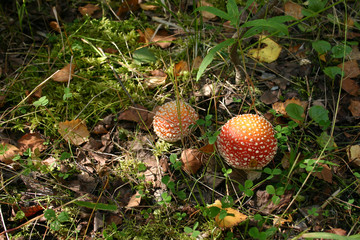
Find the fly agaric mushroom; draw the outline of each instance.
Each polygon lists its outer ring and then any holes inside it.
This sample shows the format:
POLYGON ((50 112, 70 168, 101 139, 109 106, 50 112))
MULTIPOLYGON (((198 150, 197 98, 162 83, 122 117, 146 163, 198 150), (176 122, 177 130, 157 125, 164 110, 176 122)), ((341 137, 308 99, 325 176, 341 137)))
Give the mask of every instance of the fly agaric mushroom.
POLYGON ((165 104, 159 108, 154 117, 153 124, 154 130, 158 137, 166 141, 171 142, 175 142, 179 140, 184 136, 190 135, 191 131, 190 125, 195 124, 199 117, 195 110, 188 104, 182 101, 172 101, 165 104))
POLYGON ((277 141, 274 136, 274 131, 272 125, 263 117, 253 114, 244 114, 231 118, 226 124, 222 126, 220 133, 217 140, 217 148, 220 154, 230 166, 239 169, 260 169, 268 164, 273 158, 277 150, 277 141))

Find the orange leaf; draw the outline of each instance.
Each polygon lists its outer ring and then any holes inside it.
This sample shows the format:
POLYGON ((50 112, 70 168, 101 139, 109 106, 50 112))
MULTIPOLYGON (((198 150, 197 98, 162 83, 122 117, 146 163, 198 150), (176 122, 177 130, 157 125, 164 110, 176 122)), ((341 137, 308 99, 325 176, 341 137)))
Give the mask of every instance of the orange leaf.
POLYGON ((5 151, 4 153, 0 155, 0 162, 2 162, 6 164, 9 164, 13 162, 12 160, 16 155, 20 153, 20 151, 16 146, 3 142, 0 143, 2 149, 5 151))
POLYGON ((216 207, 222 209, 226 211, 228 215, 223 218, 224 219, 220 219, 220 213, 215 217, 215 221, 217 225, 221 228, 229 228, 233 227, 246 220, 247 218, 247 216, 241 213, 235 209, 231 208, 222 208, 222 204, 221 204, 220 200, 216 200, 214 204, 213 204, 208 207, 216 207))
POLYGON ((45 141, 39 133, 28 133, 24 135, 17 141, 21 151, 25 151, 26 149, 30 148, 33 153, 36 150, 34 149, 39 149, 40 152, 46 149, 46 146, 43 144, 45 141))
POLYGON ((67 121, 63 122, 59 122, 59 128, 58 130, 61 135, 66 141, 70 141, 71 144, 76 145, 78 146, 87 141, 90 134, 85 124, 80 119, 76 119, 76 120, 67 121))
POLYGON ((351 99, 350 104, 348 108, 351 112, 354 117, 360 117, 360 101, 356 100, 352 100, 351 99))
POLYGON ((187 71, 189 71, 189 68, 188 63, 182 60, 176 64, 175 65, 174 74, 177 76, 179 76, 182 72, 187 71))
POLYGON ((74 72, 75 66, 76 68, 75 64, 67 64, 65 67, 60 70, 55 74, 52 77, 53 80, 57 82, 67 82, 71 79, 74 72), (71 75, 70 72, 70 68, 71 70, 71 75))
POLYGON ((212 154, 214 151, 214 144, 208 144, 204 146, 199 149, 199 151, 200 151, 207 154, 212 154))
POLYGON ((347 61, 338 65, 338 67, 343 69, 344 71, 344 78, 355 78, 360 75, 360 72, 359 65, 356 60, 350 60, 352 61, 347 61))
POLYGON ((344 90, 351 95, 356 96, 358 96, 360 93, 360 87, 356 81, 352 79, 348 78, 344 78, 342 84, 342 89, 344 90))
POLYGON ((130 208, 139 206, 141 201, 141 194, 140 196, 139 192, 136 192, 130 199, 126 207, 130 208))
POLYGON ((82 7, 79 7, 78 9, 81 15, 84 16, 86 15, 93 16, 93 15, 95 11, 101 10, 102 9, 98 6, 93 4, 91 4, 90 3, 82 7))
POLYGON ((59 25, 56 21, 51 21, 49 24, 51 28, 55 31, 59 33, 61 32, 61 29, 59 25))

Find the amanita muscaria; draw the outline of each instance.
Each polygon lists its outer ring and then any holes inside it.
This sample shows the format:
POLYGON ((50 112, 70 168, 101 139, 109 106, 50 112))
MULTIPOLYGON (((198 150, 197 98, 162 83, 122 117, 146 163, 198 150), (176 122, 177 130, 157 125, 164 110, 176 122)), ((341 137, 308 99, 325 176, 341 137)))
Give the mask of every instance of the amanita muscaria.
POLYGON ((166 141, 171 142, 175 142, 181 139, 181 138, 190 134, 192 129, 189 127, 194 124, 195 124, 199 117, 196 111, 188 104, 182 101, 171 101, 161 106, 156 113, 154 118, 153 123, 154 130, 158 137, 166 141))
POLYGON ((232 118, 224 125, 222 127, 216 143, 217 148, 220 154, 229 165, 238 169, 260 169, 268 164, 272 160, 276 153, 277 149, 277 141, 274 135, 275 133, 271 124, 271 123, 261 116, 253 114, 243 114, 232 118))

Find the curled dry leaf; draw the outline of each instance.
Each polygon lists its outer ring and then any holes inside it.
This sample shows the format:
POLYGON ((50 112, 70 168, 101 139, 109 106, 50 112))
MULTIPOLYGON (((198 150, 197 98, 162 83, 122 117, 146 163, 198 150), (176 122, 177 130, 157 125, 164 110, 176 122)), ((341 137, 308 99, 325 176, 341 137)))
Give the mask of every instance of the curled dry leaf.
POLYGON ((298 20, 302 19, 303 17, 302 10, 302 6, 293 2, 289 1, 290 2, 286 2, 284 5, 285 14, 293 17, 298 20))
POLYGON ((140 3, 140 7, 142 10, 149 11, 155 11, 158 7, 159 6, 153 5, 140 3))
POLYGON ((75 66, 76 68, 75 64, 67 64, 65 67, 60 70, 55 74, 52 77, 53 80, 57 82, 67 82, 72 79, 72 76, 74 72, 75 66), (71 75, 70 73, 71 70, 71 75))
POLYGON ((141 199, 141 195, 138 193, 140 192, 136 192, 130 199, 126 207, 129 208, 136 207, 140 205, 141 199))
POLYGON ((39 149, 40 152, 46 149, 46 147, 44 144, 45 141, 39 133, 28 133, 24 135, 17 141, 20 149, 22 151, 24 151, 30 148, 33 153, 36 150, 34 149, 39 149))
POLYGON ((222 204, 221 204, 220 200, 216 200, 214 204, 210 205, 209 208, 212 207, 216 207, 222 209, 226 211, 228 215, 223 218, 224 219, 220 219, 220 213, 215 217, 215 221, 217 225, 221 228, 229 228, 233 227, 246 220, 248 216, 241 213, 235 209, 231 208, 222 208, 222 204))
POLYGON ((348 108, 351 112, 354 117, 360 117, 360 101, 358 100, 352 100, 351 99, 350 104, 348 108))
POLYGON ((155 70, 151 72, 151 76, 147 77, 145 80, 145 85, 151 89, 152 89, 165 84, 166 82, 167 77, 166 73, 165 73, 161 70, 155 70))
POLYGON ((259 37, 259 41, 261 41, 261 43, 267 45, 263 48, 255 49, 249 49, 248 54, 254 58, 260 60, 258 61, 262 62, 270 63, 276 60, 279 56, 282 49, 280 45, 279 45, 274 41, 269 38, 265 38, 268 36, 262 35, 259 37))
POLYGON ((102 9, 98 6, 93 4, 91 4, 90 3, 82 7, 79 7, 78 9, 81 15, 84 16, 86 15, 93 16, 96 10, 97 11, 102 9))
POLYGON ((56 21, 51 21, 49 24, 51 28, 52 29, 56 32, 60 33, 61 31, 61 29, 59 25, 56 21))
POLYGON ((59 122, 59 128, 58 130, 61 135, 66 141, 70 141, 71 144, 76 145, 80 145, 88 140, 90 134, 85 124, 82 120, 78 119, 74 120, 62 122, 59 122))
POLYGON ((195 174, 200 168, 202 164, 202 161, 203 153, 196 149, 185 149, 182 153, 181 155, 182 169, 186 172, 190 174, 195 174))
POLYGON ((2 142, 1 141, 0 145, 2 151, 0 152, 3 154, 0 154, 0 162, 2 162, 6 164, 9 164, 13 162, 12 159, 18 154, 20 154, 20 149, 15 146, 14 145, 2 142))
POLYGON ((360 166, 360 145, 351 145, 353 146, 348 146, 346 150, 347 150, 347 154, 348 156, 349 162, 356 165, 356 166, 360 166))

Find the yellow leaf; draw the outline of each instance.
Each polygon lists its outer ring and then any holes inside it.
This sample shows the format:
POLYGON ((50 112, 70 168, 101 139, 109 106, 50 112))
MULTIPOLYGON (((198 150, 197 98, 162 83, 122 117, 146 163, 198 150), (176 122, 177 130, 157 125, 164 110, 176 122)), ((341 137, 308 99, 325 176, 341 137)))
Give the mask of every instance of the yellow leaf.
POLYGON ((222 208, 222 204, 221 204, 220 200, 216 200, 214 204, 213 204, 208 207, 217 207, 226 211, 228 215, 224 218, 222 219, 220 219, 220 214, 219 214, 215 217, 215 221, 217 225, 221 228, 230 228, 246 220, 247 218, 247 216, 241 213, 235 209, 231 208, 222 208))
POLYGON ((282 49, 281 46, 269 38, 265 38, 267 37, 263 35, 261 35, 259 39, 261 43, 267 45, 263 48, 257 49, 250 49, 248 53, 250 56, 262 62, 270 63, 276 60, 279 56, 282 49))

